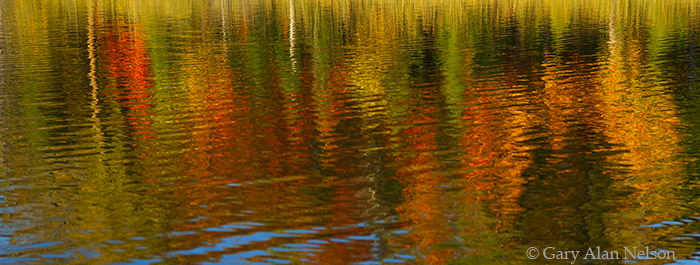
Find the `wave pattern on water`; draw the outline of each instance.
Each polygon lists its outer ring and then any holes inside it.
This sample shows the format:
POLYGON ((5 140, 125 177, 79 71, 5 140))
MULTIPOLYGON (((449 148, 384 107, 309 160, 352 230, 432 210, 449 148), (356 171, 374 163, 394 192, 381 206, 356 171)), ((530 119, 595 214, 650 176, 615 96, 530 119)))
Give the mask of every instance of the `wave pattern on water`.
POLYGON ((0 263, 219 264, 542 264, 523 255, 528 247, 574 250, 600 246, 609 249, 640 246, 676 251, 681 264, 697 260, 697 215, 696 193, 700 142, 697 57, 700 4, 690 1, 442 1, 297 0, 231 1, 42 1, 14 0, 0 2, 0 263))

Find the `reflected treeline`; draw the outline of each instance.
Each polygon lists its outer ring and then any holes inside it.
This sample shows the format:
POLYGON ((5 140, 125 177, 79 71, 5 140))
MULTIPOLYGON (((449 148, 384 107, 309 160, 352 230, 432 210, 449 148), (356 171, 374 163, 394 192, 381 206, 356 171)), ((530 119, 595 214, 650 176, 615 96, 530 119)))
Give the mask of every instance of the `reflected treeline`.
POLYGON ((668 239, 688 231, 683 225, 651 230, 650 225, 696 215, 697 137, 697 21, 700 4, 679 0, 657 1, 418 1, 321 0, 193 1, 15 0, 0 3, 0 206, 0 256, 17 261, 54 262, 116 262, 213 263, 275 262, 340 264, 367 261, 430 264, 482 264, 543 263, 525 257, 527 247, 579 250, 597 246, 615 251, 630 246, 675 250, 680 258, 697 250, 694 244, 671 243, 668 239))

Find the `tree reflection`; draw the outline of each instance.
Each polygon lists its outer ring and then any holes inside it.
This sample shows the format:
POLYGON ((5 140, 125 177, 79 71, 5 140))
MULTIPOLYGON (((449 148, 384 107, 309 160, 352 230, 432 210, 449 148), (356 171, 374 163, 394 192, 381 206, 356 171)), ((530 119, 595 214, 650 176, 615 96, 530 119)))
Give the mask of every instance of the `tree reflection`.
POLYGON ((368 1, 273 0, 255 1, 17 1, 0 3, 0 139, 1 207, 3 229, 18 247, 57 241, 45 247, 0 249, 0 255, 38 257, 48 261, 85 260, 98 263, 150 259, 172 263, 288 261, 294 263, 411 262, 431 264, 462 263, 527 263, 523 248, 531 246, 577 250, 592 246, 616 249, 636 246, 675 247, 689 253, 696 247, 689 243, 669 244, 667 238, 692 230, 686 224, 654 230, 643 226, 694 215, 695 137, 697 24, 693 18, 700 5, 681 1, 652 2, 636 1, 368 1), (60 258, 44 258, 47 252, 60 258))

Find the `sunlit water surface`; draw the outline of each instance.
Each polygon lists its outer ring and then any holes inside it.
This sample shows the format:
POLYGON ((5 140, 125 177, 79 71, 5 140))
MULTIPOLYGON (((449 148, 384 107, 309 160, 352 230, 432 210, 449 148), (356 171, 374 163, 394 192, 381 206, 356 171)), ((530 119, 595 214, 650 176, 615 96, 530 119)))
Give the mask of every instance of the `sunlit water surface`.
MULTIPOLYGON (((546 1, 294 0, 227 1, 133 0, 0 0, 0 263, 53 264, 515 264, 567 264, 571 262, 526 258, 527 247, 581 250, 596 246, 608 251, 636 247, 675 251, 676 260, 637 260, 641 264, 698 264, 700 213, 700 91, 699 72, 700 2, 680 0, 653 1, 635 0, 546 1)), ((621 264, 622 260, 578 260, 582 263, 621 264)))

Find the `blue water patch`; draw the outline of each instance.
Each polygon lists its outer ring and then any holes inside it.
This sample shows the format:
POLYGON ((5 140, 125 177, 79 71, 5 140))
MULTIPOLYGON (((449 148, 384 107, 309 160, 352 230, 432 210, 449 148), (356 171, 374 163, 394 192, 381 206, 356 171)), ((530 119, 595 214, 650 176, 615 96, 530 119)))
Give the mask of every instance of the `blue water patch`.
POLYGON ((9 207, 7 208, 0 208, 0 214, 2 214, 15 213, 15 209, 13 207, 9 207))
MULTIPOLYGON (((12 245, 11 235, 9 236, 0 236, 0 250, 10 246, 12 245)), ((0 254, 2 254, 2 251, 0 251, 0 254)))
POLYGON ((231 230, 220 227, 212 227, 210 228, 206 228, 202 229, 203 231, 208 232, 230 232, 231 230))
POLYGON ((394 256, 399 258, 406 259, 410 259, 412 260, 417 258, 415 257, 410 255, 400 254, 395 254, 394 256))
POLYGON ((374 234, 370 234, 372 235, 364 236, 348 236, 347 238, 352 240, 365 241, 374 241, 379 240, 378 236, 374 234))
POLYGON ((348 240, 336 238, 335 238, 328 239, 332 242, 339 243, 349 243, 350 241, 348 240))
POLYGON ((307 240, 307 242, 314 244, 327 244, 330 242, 323 240, 309 239, 311 240, 307 240))
POLYGON ((206 254, 210 252, 221 252, 225 249, 217 246, 213 246, 211 247, 198 247, 193 249, 177 251, 171 252, 168 256, 189 255, 202 255, 206 254))
POLYGON ((362 262, 358 262, 352 264, 363 265, 381 265, 381 263, 377 261, 364 261, 362 262))
POLYGON ((388 259, 384 259, 383 262, 390 263, 404 263, 404 260, 395 259, 387 258, 388 259))
POLYGON ((316 234, 319 232, 314 230, 296 229, 298 230, 284 230, 285 233, 296 234, 316 234))
POLYGON ((651 224, 649 225, 641 225, 641 227, 646 228, 661 228, 666 227, 662 224, 651 224))
POLYGON ((245 235, 235 236, 223 239, 221 243, 216 245, 226 246, 229 247, 234 246, 238 246, 250 244, 252 242, 262 242, 267 241, 273 238, 291 237, 295 237, 294 235, 290 235, 286 234, 271 232, 259 232, 249 235, 245 235))
POLYGON ((278 233, 270 232, 260 232, 249 235, 241 235, 229 237, 222 239, 221 242, 213 246, 199 247, 187 250, 180 250, 171 252, 166 256, 172 257, 180 255, 202 255, 206 254, 210 252, 222 252, 226 249, 232 248, 236 248, 242 246, 247 245, 253 242, 264 242, 269 240, 273 238, 282 237, 295 237, 294 235, 290 235, 278 233))
POLYGON ((199 264, 204 265, 229 265, 233 264, 240 265, 274 265, 273 263, 263 262, 252 262, 244 260, 232 260, 234 261, 214 262, 204 262, 199 264))
POLYGON ((661 222, 661 224, 668 225, 683 225, 683 223, 682 222, 674 221, 665 221, 661 222))
POLYGON ((64 254, 44 254, 40 256, 43 258, 52 259, 67 259, 71 256, 64 254))
POLYGON ((62 242, 44 242, 36 244, 20 246, 13 246, 7 247, 4 251, 8 252, 12 252, 21 251, 32 249, 45 248, 57 245, 61 243, 62 242))
POLYGON ((41 261, 37 258, 2 258, 4 259, 0 259, 0 264, 17 264, 25 262, 28 262, 41 261))
POLYGON ((273 238, 288 237, 296 237, 293 235, 283 234, 279 233, 269 232, 260 232, 249 235, 239 235, 226 238, 223 238, 220 243, 213 246, 208 246, 198 247, 193 249, 185 250, 174 251, 168 254, 168 256, 173 257, 179 255, 202 255, 211 252, 222 252, 226 249, 235 248, 255 242, 263 242, 268 241, 273 238))
POLYGON ((114 264, 122 264, 141 265, 149 265, 149 264, 162 262, 162 260, 158 259, 129 259, 129 262, 127 263, 111 263, 114 264))
POLYGON ((251 227, 246 225, 232 224, 227 224, 217 227, 213 227, 202 229, 203 231, 212 232, 229 232, 237 230, 250 229, 251 227))
POLYGON ((249 229, 252 227, 245 225, 229 224, 227 225, 223 225, 222 227, 230 229, 249 229))

